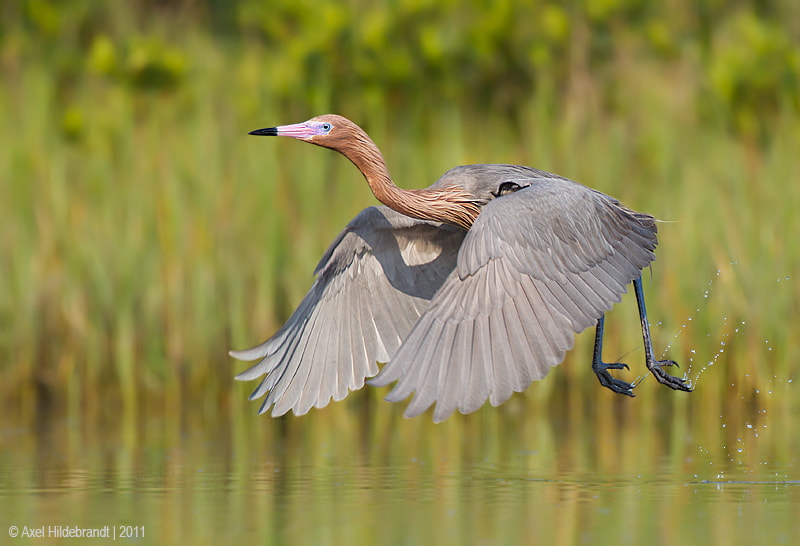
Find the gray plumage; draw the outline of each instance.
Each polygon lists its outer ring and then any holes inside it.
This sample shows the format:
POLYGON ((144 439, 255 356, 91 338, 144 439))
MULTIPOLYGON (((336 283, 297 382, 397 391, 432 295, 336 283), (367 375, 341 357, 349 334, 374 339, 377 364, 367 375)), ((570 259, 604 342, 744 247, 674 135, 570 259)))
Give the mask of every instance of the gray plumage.
POLYGON ((316 279, 309 292, 282 328, 271 338, 259 346, 243 351, 232 351, 230 355, 242 360, 262 359, 258 364, 236 376, 237 380, 250 380, 267 375, 251 396, 251 400, 268 394, 261 408, 261 414, 274 405, 272 416, 282 415, 291 409, 298 415, 304 414, 312 407, 325 407, 331 398, 341 400, 351 391, 363 387, 365 378, 373 376, 378 372, 377 361, 386 362, 396 351, 449 273, 454 269, 457 249, 466 233, 456 228, 409 218, 383 206, 364 209, 337 237, 322 258, 315 271, 316 279))
POLYGON ((399 401, 414 395, 404 415, 417 416, 435 403, 434 421, 442 421, 457 409, 466 414, 479 408, 487 399, 496 407, 559 364, 573 344, 574 335, 595 324, 626 293, 626 288, 655 257, 656 227, 652 216, 632 211, 613 198, 566 179, 531 168, 511 165, 471 165, 450 169, 428 191, 457 187, 472 195, 480 210, 469 231, 434 221, 410 218, 383 206, 364 209, 334 241, 316 268, 316 282, 288 321, 270 340, 249 350, 230 352, 236 359, 261 361, 235 378, 248 381, 266 375, 250 399, 267 396, 260 409, 279 416, 290 410, 299 415, 341 399, 379 371, 376 362, 389 362, 369 383, 378 387, 397 382, 386 400, 399 401))

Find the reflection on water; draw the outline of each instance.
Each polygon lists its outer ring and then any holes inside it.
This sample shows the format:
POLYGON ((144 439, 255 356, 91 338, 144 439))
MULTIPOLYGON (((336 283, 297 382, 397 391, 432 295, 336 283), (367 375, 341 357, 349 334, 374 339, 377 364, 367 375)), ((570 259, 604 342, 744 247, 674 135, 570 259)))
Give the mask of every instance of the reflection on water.
MULTIPOLYGON (((76 422, 52 416, 34 424, 4 422, 0 434, 0 523, 4 529, 56 525, 95 527, 127 525, 144 527, 144 542, 214 543, 249 540, 271 544, 342 543, 410 543, 563 544, 599 542, 685 544, 794 544, 800 535, 800 464, 797 411, 777 411, 777 415, 747 414, 748 401, 717 424, 695 423, 691 417, 702 410, 701 398, 665 396, 665 415, 642 415, 634 400, 601 396, 597 405, 576 413, 574 399, 555 406, 494 408, 434 425, 427 419, 404 420, 398 416, 402 408, 377 415, 365 414, 356 400, 302 417, 271 420, 244 413, 214 419, 116 415, 114 419, 76 422)), ((14 544, 46 540, 16 538, 14 544)))

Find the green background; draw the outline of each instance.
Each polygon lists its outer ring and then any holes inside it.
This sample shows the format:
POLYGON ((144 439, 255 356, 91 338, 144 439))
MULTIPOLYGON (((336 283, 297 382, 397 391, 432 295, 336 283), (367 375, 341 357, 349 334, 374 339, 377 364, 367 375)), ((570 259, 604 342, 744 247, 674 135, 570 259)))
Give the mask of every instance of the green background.
MULTIPOLYGON (((800 267, 800 3, 793 0, 589 0, 557 2, 419 0, 326 2, 303 0, 176 1, 0 0, 0 535, 11 525, 136 526, 145 529, 144 543, 302 543, 795 544, 800 533, 797 516, 800 440, 799 363, 800 267), (589 367, 593 332, 582 333, 563 364, 506 403, 434 425, 428 415, 404 421, 402 405, 382 401, 387 389, 364 389, 302 418, 258 416, 247 395, 256 386, 231 379, 247 365, 227 357, 227 350, 255 345, 278 329, 311 285, 314 265, 341 228, 375 199, 354 167, 339 154, 285 139, 248 138, 253 129, 298 122, 323 113, 340 113, 365 128, 382 150, 399 187, 424 188, 454 165, 484 162, 525 164, 569 177, 660 218, 658 259, 643 276, 657 357, 676 359, 696 391, 672 392, 646 377, 632 400, 601 388, 589 367)), ((615 374, 630 381, 645 373, 635 301, 629 294, 607 317, 604 356, 632 366, 615 374)))
MULTIPOLYGON (((659 256, 645 282, 657 354, 666 348, 698 388, 694 395, 666 392, 645 380, 635 408, 652 414, 678 404, 699 419, 717 419, 731 400, 746 400, 750 407, 797 412, 796 397, 786 393, 764 394, 766 382, 790 380, 797 373, 800 350, 795 340, 800 300, 797 152, 800 148, 800 4, 792 1, 670 1, 658 4, 635 0, 544 2, 407 0, 391 2, 236 1, 112 2, 31 0, 0 5, 0 240, 3 263, 0 296, 0 398, 5 414, 25 421, 53 414, 95 419, 102 410, 135 419, 152 411, 180 424, 186 415, 239 421, 258 409, 244 400, 252 385, 233 384, 232 375, 244 368, 225 353, 261 342, 279 327, 309 287, 315 262, 347 221, 375 201, 360 176, 342 156, 289 141, 251 138, 246 132, 335 111, 361 124, 382 149, 397 184, 406 188, 425 187, 453 165, 481 162, 521 163, 558 173, 620 198, 626 205, 661 218, 659 256)), ((533 405, 573 400, 577 411, 626 403, 602 391, 589 369, 591 334, 581 335, 563 366, 493 413, 514 414, 533 405)), ((606 358, 628 355, 632 379, 642 372, 638 320, 629 296, 607 320, 606 358)), ((403 409, 381 402, 382 391, 363 391, 305 419, 358 419, 365 407, 388 418, 403 409)))

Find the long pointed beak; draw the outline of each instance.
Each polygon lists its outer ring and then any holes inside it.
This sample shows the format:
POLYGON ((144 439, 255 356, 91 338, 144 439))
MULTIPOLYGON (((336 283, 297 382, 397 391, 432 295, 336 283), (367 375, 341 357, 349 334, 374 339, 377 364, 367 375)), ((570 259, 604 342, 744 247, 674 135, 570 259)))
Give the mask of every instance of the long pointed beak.
POLYGON ((278 131, 278 127, 274 127, 270 128, 266 128, 252 131, 248 133, 249 135, 260 136, 277 136, 279 135, 278 131))
POLYGON ((298 139, 305 140, 309 139, 314 136, 325 134, 315 125, 304 122, 295 124, 281 126, 256 130, 249 133, 250 135, 263 136, 286 136, 298 139))

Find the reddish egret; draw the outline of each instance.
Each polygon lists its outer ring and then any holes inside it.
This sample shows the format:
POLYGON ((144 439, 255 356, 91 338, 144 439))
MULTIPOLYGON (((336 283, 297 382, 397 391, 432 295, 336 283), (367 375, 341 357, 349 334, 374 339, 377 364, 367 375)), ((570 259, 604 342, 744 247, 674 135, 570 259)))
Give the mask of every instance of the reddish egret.
POLYGON ((369 376, 371 385, 382 386, 398 382, 386 399, 395 403, 416 392, 405 413, 408 418, 424 412, 435 402, 434 421, 444 420, 456 409, 465 414, 476 410, 488 399, 494 407, 546 375, 573 346, 574 335, 595 324, 596 332, 592 368, 603 387, 632 397, 634 385, 613 377, 608 371, 628 367, 624 364, 601 361, 604 313, 620 300, 628 283, 633 282, 641 320, 646 366, 659 382, 673 389, 691 391, 690 385, 662 369, 676 362, 655 359, 647 320, 640 271, 655 259, 656 229, 654 217, 631 210, 609 196, 559 176, 528 167, 498 164, 461 166, 451 169, 427 189, 402 190, 393 183, 380 150, 362 129, 344 117, 325 114, 302 123, 252 131, 252 135, 287 136, 338 151, 358 167, 377 199, 387 206, 369 207, 354 218, 333 242, 317 265, 313 286, 286 323, 267 342, 248 350, 230 352, 235 359, 261 361, 235 378, 248 381, 266 375, 249 399, 267 396, 260 410, 278 417, 291 409, 297 416, 344 398, 350 390, 360 389, 369 376), (378 372, 377 361, 388 363, 378 372))

